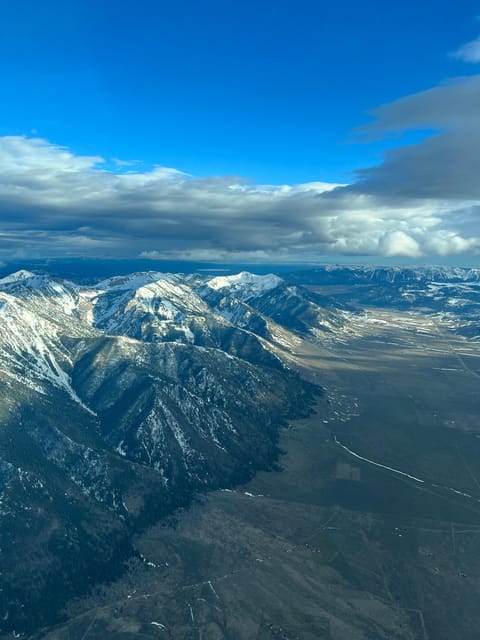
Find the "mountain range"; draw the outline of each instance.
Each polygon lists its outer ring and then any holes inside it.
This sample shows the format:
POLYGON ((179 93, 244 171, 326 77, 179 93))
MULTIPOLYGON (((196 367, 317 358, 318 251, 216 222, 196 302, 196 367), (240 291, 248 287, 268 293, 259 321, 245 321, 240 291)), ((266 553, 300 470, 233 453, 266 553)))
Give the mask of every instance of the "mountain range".
POLYGON ((417 311, 436 314, 450 318, 456 325, 456 332, 470 338, 480 337, 480 268, 440 267, 429 266, 421 267, 387 267, 327 265, 318 268, 295 272, 288 275, 288 281, 307 287, 311 292, 315 291, 334 296, 337 303, 343 302, 351 308, 378 307, 417 311))
POLYGON ((117 574, 134 552, 132 534, 191 501, 195 492, 221 487, 229 487, 276 463, 278 455, 278 429, 288 418, 308 414, 317 388, 301 379, 281 358, 295 332, 313 336, 330 331, 345 322, 345 313, 321 306, 322 297, 272 275, 260 276, 249 274, 214 279, 147 272, 115 277, 88 287, 22 270, 0 280, 0 411, 2 426, 0 434, 1 540, 2 631, 29 631, 56 620, 63 602, 96 581, 117 574))
POLYGON ((348 331, 354 314, 363 314, 363 307, 390 307, 451 316, 454 330, 472 337, 480 335, 478 291, 480 280, 479 269, 327 267, 282 276, 244 272, 229 276, 185 275, 148 271, 111 277, 86 285, 23 269, 0 279, 0 515, 3 521, 0 530, 0 633, 32 634, 41 627, 59 621, 64 602, 87 591, 92 585, 120 575, 131 558, 139 558, 134 535, 191 503, 199 493, 216 488, 230 488, 251 478, 256 471, 276 468, 279 460, 279 429, 293 418, 308 415, 321 388, 304 380, 292 366, 292 356, 300 340, 332 344, 348 331))

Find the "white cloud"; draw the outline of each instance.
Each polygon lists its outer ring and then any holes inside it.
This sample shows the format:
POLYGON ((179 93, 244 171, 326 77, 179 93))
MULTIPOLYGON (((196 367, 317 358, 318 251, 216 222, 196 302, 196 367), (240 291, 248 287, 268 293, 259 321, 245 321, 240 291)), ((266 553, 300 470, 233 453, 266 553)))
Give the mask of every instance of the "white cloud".
MULTIPOLYGON (((192 177, 174 168, 156 167, 149 171, 124 172, 107 169, 99 156, 77 156, 67 149, 40 139, 21 137, 0 137, 0 257, 74 255, 111 256, 143 256, 148 258, 243 262, 310 262, 329 254, 384 256, 437 256, 480 251, 480 233, 478 221, 480 202, 478 198, 434 197, 434 188, 428 188, 428 198, 407 190, 400 197, 390 192, 373 173, 388 169, 388 161, 355 185, 345 186, 318 182, 296 185, 256 185, 237 177, 192 177)), ((424 173, 424 180, 431 186, 435 179, 424 173)))
POLYGON ((419 243, 412 237, 403 231, 398 230, 385 233, 379 240, 379 249, 381 254, 389 257, 398 256, 418 257, 422 255, 419 243))
POLYGON ((455 233, 447 231, 440 231, 426 241, 426 250, 431 253, 440 256, 454 255, 469 252, 477 252, 480 248, 480 242, 479 238, 472 238, 466 239, 455 233))
POLYGON ((5 136, 0 138, 0 171, 18 175, 30 173, 36 170, 39 172, 38 177, 42 176, 40 172, 44 171, 47 177, 51 176, 57 172, 76 172, 93 168, 105 162, 101 156, 76 156, 64 147, 59 146, 40 138, 30 138, 22 136, 5 136))
POLYGON ((456 58, 469 63, 480 63, 480 35, 479 37, 465 44, 455 51, 452 55, 456 58))

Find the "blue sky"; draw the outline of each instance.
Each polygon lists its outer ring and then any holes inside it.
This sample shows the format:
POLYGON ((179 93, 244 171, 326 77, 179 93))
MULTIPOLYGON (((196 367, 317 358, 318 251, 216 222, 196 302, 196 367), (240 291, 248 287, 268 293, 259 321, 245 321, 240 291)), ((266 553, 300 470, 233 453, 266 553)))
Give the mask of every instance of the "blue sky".
POLYGON ((3 90, 0 105, 0 166, 4 172, 0 201, 0 258, 33 254, 133 256, 276 260, 314 260, 317 256, 406 257, 422 259, 475 256, 479 250, 478 195, 471 184, 480 173, 471 148, 480 123, 473 110, 480 92, 479 3, 469 1, 325 2, 309 0, 205 1, 19 0, 2 7, 0 27, 0 70, 3 90), (404 169, 419 162, 419 176, 433 154, 446 160, 420 187, 404 169), (450 189, 443 188, 449 158, 458 170, 450 189), (368 237, 360 241, 358 231, 370 210, 368 237), (445 106, 444 113, 432 108, 433 103, 445 106))

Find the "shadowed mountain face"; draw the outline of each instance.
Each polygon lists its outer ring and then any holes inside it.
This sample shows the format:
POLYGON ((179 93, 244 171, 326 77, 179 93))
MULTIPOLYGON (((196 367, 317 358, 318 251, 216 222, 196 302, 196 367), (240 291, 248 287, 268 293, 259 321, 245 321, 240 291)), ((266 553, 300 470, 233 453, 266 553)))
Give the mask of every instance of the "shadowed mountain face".
POLYGON ((88 585, 118 574, 132 553, 131 534, 191 500, 194 491, 231 486, 252 476, 256 469, 269 469, 277 456, 278 427, 289 417, 308 413, 316 389, 303 381, 280 360, 275 336, 285 338, 290 318, 298 314, 294 304, 303 305, 305 319, 295 326, 300 331, 323 331, 321 309, 306 290, 289 291, 281 280, 273 276, 241 278, 230 293, 228 280, 219 288, 194 278, 150 273, 113 278, 88 288, 23 271, 0 280, 0 505, 2 524, 0 532, 2 593, 1 632, 31 630, 53 621, 66 598, 82 592, 88 585))

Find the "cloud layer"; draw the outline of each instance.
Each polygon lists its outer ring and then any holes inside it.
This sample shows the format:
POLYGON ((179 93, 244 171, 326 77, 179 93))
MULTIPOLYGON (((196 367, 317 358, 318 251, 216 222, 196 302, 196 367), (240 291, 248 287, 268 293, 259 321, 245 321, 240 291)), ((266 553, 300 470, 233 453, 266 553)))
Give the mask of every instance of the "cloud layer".
POLYGON ((417 129, 428 132, 418 144, 401 146, 386 153, 383 164, 359 171, 357 180, 351 185, 332 185, 319 182, 299 185, 255 185, 236 177, 193 177, 171 168, 157 167, 145 172, 135 171, 135 165, 116 160, 107 165, 101 157, 78 156, 66 149, 39 138, 0 137, 0 257, 78 255, 236 261, 314 261, 324 255, 433 257, 480 252, 480 76, 469 76, 377 108, 372 114, 374 120, 360 132, 366 138, 417 129))

